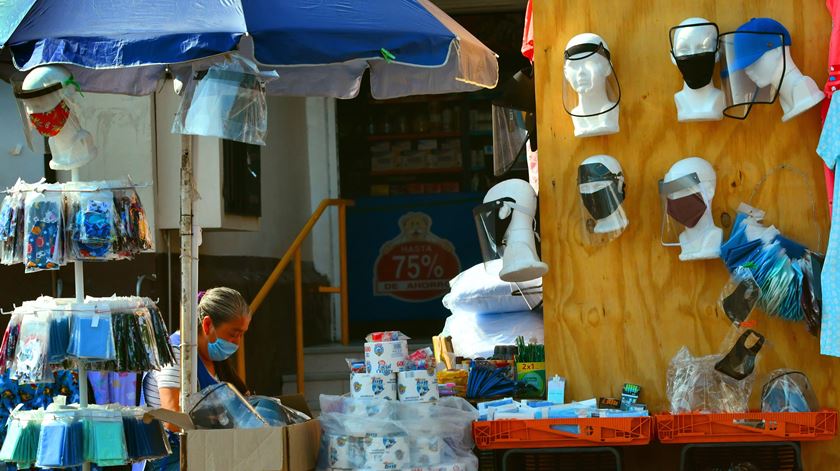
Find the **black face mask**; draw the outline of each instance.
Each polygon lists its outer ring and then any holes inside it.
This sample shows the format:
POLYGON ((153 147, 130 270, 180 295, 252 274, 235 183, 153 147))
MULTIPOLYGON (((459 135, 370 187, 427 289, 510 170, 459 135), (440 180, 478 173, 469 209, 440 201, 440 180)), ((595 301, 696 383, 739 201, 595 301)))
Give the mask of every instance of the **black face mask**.
POLYGON ((746 330, 739 338, 728 354, 715 365, 716 370, 732 378, 741 381, 751 374, 754 370, 756 358, 763 345, 765 340, 764 336, 752 330, 746 330), (751 347, 746 346, 747 341, 750 337, 754 337, 755 341, 751 347))
POLYGON ((723 309, 732 322, 739 324, 744 321, 751 312, 758 300, 761 291, 753 278, 746 278, 741 281, 733 292, 722 301, 723 309))
POLYGON ((595 219, 603 219, 612 214, 616 211, 624 200, 625 196, 625 190, 621 173, 614 174, 603 164, 598 163, 596 164, 589 164, 580 166, 578 170, 578 184, 606 181, 610 183, 608 186, 591 193, 580 193, 581 199, 584 206, 591 216, 595 219))
POLYGON ((695 54, 680 56, 673 56, 687 86, 692 89, 698 89, 703 87, 711 82, 714 70, 716 56, 716 52, 705 52, 695 54))

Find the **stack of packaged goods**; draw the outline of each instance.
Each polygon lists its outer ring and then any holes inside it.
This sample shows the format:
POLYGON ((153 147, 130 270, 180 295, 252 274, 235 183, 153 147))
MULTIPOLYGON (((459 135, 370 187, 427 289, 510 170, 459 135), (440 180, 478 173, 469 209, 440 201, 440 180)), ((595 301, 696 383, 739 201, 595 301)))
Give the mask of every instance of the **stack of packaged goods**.
POLYGON ((478 412, 464 399, 456 397, 440 397, 435 370, 436 364, 432 350, 426 347, 409 354, 407 343, 408 337, 399 332, 377 332, 366 337, 364 360, 347 360, 351 370, 351 397, 321 396, 321 422, 323 433, 318 469, 331 471, 350 470, 473 471, 478 469, 477 459, 472 453, 471 423, 478 418, 478 412))

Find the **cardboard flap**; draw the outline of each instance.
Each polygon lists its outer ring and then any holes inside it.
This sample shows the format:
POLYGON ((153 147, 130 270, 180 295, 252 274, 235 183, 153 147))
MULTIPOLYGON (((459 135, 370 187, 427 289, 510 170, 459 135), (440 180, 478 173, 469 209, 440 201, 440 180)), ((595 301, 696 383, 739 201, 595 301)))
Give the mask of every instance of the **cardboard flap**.
POLYGON ((144 421, 149 422, 153 419, 157 419, 177 426, 184 430, 195 430, 196 428, 188 415, 183 413, 160 408, 159 409, 155 409, 144 414, 144 421))

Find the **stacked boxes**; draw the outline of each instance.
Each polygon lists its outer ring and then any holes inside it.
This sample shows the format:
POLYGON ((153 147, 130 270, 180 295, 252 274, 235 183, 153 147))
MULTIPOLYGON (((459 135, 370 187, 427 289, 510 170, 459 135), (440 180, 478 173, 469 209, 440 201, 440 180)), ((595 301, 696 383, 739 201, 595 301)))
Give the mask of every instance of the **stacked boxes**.
POLYGON ((433 401, 439 398, 438 386, 435 374, 427 369, 425 363, 419 365, 409 358, 406 336, 398 332, 370 333, 364 346, 364 358, 365 372, 351 372, 351 396, 360 399, 375 399, 398 400, 408 402, 424 402, 433 401))

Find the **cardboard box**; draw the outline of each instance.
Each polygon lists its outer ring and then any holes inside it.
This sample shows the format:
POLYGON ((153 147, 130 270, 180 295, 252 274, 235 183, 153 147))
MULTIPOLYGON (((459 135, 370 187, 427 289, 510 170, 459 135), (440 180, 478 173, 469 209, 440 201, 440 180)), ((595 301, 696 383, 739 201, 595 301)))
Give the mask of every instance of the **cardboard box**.
MULTIPOLYGON (((252 429, 197 430, 188 415, 163 409, 157 409, 148 413, 148 415, 179 426, 186 431, 186 439, 182 452, 186 452, 187 471, 309 471, 315 469, 319 452, 321 427, 318 420, 284 427, 269 427, 252 429)), ((278 398, 286 405, 309 415, 312 415, 302 395, 291 395, 278 398)))

